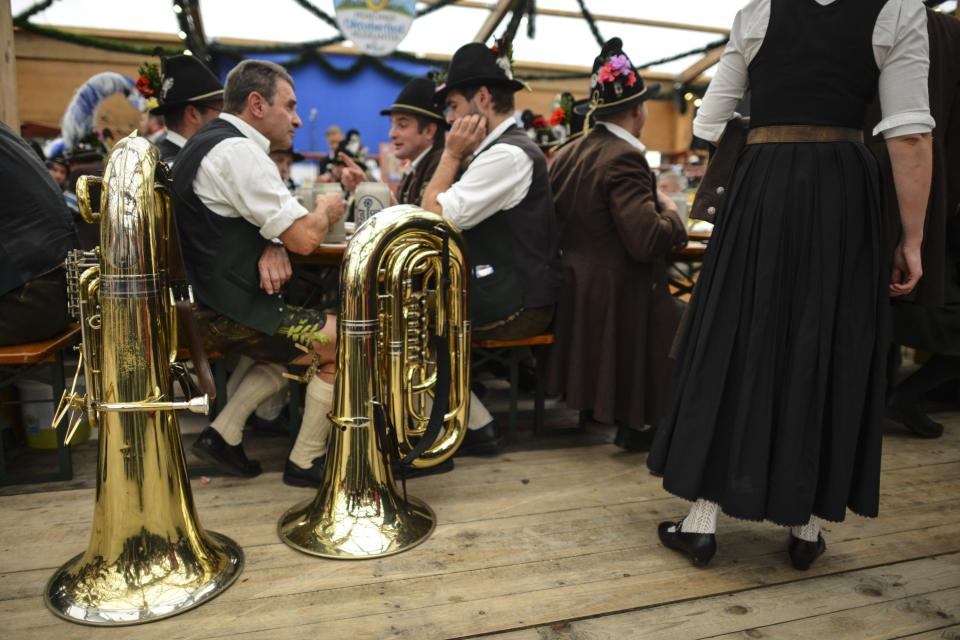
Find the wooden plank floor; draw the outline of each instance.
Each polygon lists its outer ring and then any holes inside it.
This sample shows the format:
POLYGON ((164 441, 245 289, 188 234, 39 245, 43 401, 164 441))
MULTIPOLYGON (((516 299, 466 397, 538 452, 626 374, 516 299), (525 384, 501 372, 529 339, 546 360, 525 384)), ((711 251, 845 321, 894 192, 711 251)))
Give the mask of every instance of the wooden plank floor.
POLYGON ((623 452, 589 434, 576 446, 559 447, 542 438, 539 448, 515 448, 495 458, 458 458, 454 473, 411 480, 409 490, 436 510, 440 524, 425 545, 383 560, 340 562, 300 555, 276 539, 276 520, 287 507, 314 494, 310 490, 284 487, 276 470, 249 481, 215 477, 210 483, 192 482, 202 525, 233 537, 246 551, 247 565, 238 582, 218 598, 181 616, 143 626, 104 630, 65 623, 46 611, 40 593, 55 568, 85 548, 90 532, 94 491, 90 487, 0 496, 0 638, 155 638, 163 640, 221 638, 442 638, 487 637, 508 640, 631 638, 960 638, 960 412, 936 415, 948 428, 941 440, 920 440, 892 427, 885 440, 881 518, 856 518, 824 527, 829 551, 808 573, 795 572, 788 564, 785 529, 721 517, 718 553, 709 569, 700 571, 656 542, 656 522, 683 515, 686 503, 666 495, 643 465, 644 455, 623 452))

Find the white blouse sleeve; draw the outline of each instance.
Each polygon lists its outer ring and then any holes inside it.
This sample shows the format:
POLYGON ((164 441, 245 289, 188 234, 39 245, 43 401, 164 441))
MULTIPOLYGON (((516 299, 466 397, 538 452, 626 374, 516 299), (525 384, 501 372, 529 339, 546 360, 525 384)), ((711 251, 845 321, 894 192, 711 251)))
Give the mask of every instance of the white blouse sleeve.
POLYGON ((919 0, 889 0, 879 14, 873 36, 874 53, 880 72, 878 91, 882 115, 880 122, 873 131, 874 135, 882 133, 885 139, 909 134, 931 132, 935 123, 929 111, 928 79, 929 67, 929 47, 925 8, 919 0))
POLYGON ((693 134, 713 143, 719 139, 728 121, 736 115, 735 108, 743 97, 749 85, 748 66, 762 44, 769 20, 769 0, 754 0, 737 13, 730 34, 730 39, 720 59, 716 73, 710 83, 693 124, 693 134))

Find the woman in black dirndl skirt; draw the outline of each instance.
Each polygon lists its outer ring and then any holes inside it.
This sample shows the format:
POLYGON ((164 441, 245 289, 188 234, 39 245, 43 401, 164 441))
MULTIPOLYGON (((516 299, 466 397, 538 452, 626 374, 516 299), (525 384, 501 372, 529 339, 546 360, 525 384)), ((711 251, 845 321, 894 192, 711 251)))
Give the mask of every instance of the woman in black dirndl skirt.
POLYGON ((695 502, 689 515, 678 523, 660 523, 660 541, 704 566, 714 554, 717 513, 791 526, 790 556, 797 569, 807 568, 826 549, 816 518, 842 522, 847 508, 867 517, 878 513, 888 296, 909 292, 921 274, 919 252, 930 171, 926 32, 923 6, 914 0, 756 0, 739 12, 728 45, 694 126, 695 134, 714 141, 748 85, 751 90, 751 130, 720 211, 691 304, 690 321, 682 340, 666 411, 647 463, 669 492, 695 502), (879 87, 884 119, 878 126, 890 146, 905 232, 892 267, 886 244, 876 161, 861 139, 867 109, 879 87))

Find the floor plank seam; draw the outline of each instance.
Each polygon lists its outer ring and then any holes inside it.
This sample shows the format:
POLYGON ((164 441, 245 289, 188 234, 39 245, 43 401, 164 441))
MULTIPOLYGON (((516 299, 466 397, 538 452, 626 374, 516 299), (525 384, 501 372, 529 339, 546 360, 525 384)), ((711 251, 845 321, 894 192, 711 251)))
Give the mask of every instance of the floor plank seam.
MULTIPOLYGON (((661 607, 678 605, 703 600, 720 598, 733 595, 741 595, 771 587, 805 582, 830 577, 836 577, 883 567, 894 567, 900 564, 931 558, 940 558, 960 554, 960 551, 934 556, 920 556, 902 559, 892 563, 882 563, 857 567, 834 572, 801 576, 794 580, 786 580, 782 582, 774 582, 693 597, 679 599, 620 610, 567 618, 498 630, 494 635, 517 632, 550 625, 566 624, 587 620, 594 620, 623 614, 655 609, 661 607)), ((889 600, 886 602, 893 602, 956 588, 960 587, 952 587, 947 589, 940 589, 889 600)), ((467 640, 492 635, 488 631, 483 633, 463 635, 447 640, 467 640)), ((730 634, 726 632, 718 635, 701 637, 696 640, 705 640, 730 634)), ((830 614, 820 614, 801 619, 815 618, 830 614)), ((751 627, 759 629, 774 625, 751 627)), ((862 606, 874 606, 878 603, 870 603, 862 606)), ((846 610, 856 610, 859 606, 846 610)))

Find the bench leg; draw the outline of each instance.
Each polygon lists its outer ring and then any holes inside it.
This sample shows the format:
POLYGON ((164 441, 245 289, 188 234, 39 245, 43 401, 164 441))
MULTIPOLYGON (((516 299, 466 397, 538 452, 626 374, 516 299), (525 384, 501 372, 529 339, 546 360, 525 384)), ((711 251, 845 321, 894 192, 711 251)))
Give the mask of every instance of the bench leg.
MULTIPOLYGON (((59 480, 71 480, 73 476, 72 469, 72 455, 70 447, 65 444, 66 425, 56 429, 56 433, 58 457, 58 466, 59 470, 57 475, 59 480)), ((53 402, 55 409, 65 390, 63 351, 58 351, 52 365, 52 380, 53 402)))
POLYGON ((517 440, 517 422, 519 386, 519 363, 518 350, 510 348, 509 364, 510 386, 508 426, 507 439, 510 443, 517 440))
POLYGON ((541 366, 542 359, 537 357, 535 350, 534 353, 535 390, 534 409, 534 434, 539 437, 544 431, 544 414, 545 392, 544 387, 542 365, 541 366))

